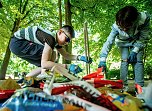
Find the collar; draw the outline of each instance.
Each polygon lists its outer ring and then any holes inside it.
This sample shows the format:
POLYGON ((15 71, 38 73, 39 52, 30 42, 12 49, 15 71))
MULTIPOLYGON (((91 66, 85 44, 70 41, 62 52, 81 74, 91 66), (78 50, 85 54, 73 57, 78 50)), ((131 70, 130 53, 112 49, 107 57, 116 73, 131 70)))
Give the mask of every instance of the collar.
POLYGON ((57 31, 55 37, 54 35, 55 41, 55 47, 58 46, 59 46, 57 39, 57 31))

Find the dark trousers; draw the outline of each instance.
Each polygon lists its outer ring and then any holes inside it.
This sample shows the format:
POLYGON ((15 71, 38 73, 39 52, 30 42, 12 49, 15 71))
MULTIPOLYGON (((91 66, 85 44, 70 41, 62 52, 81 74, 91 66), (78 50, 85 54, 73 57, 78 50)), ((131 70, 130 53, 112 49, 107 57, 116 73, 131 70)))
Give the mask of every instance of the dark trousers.
POLYGON ((39 67, 41 66, 41 58, 44 47, 45 46, 43 46, 39 44, 34 43, 24 39, 20 39, 13 37, 12 37, 10 42, 10 46, 9 46, 12 53, 13 53, 17 56, 29 62, 30 63, 39 67))

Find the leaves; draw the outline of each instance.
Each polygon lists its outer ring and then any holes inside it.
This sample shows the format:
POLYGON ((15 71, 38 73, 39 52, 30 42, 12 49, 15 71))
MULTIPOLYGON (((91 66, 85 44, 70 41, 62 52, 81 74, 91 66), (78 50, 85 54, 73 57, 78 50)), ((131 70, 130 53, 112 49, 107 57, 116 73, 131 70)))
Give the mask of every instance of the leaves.
MULTIPOLYGON (((106 40, 111 30, 111 25, 114 23, 115 19, 115 15, 118 10, 123 7, 127 5, 132 5, 138 8, 140 10, 138 11, 143 11, 147 10, 148 12, 152 13, 151 4, 152 4, 152 0, 122 0, 124 1, 116 0, 70 0, 71 5, 72 19, 72 24, 77 34, 76 39, 73 40, 73 52, 76 52, 76 54, 85 54, 84 45, 84 31, 83 33, 84 22, 88 22, 88 33, 90 50, 90 54, 94 61, 94 67, 96 67, 98 63, 99 57, 100 52, 103 44, 106 40)), ((5 52, 5 48, 3 47, 7 47, 7 44, 11 36, 11 32, 13 28, 15 20, 18 19, 19 21, 19 28, 23 28, 29 26, 37 25, 47 29, 50 30, 52 29, 57 30, 59 26, 58 7, 58 0, 2 0, 3 8, 0 8, 0 40, 1 38, 0 45, 0 56, 2 59, 5 52)), ((110 59, 107 60, 111 61, 119 61, 119 53, 117 47, 113 47, 109 55, 110 59), (112 59, 110 58, 113 57, 112 59)), ((147 59, 148 61, 151 57, 150 53, 152 49, 151 48, 152 41, 149 41, 148 48, 146 55, 150 55, 147 59)), ((64 20, 64 3, 62 0, 62 10, 63 22, 64 20)))

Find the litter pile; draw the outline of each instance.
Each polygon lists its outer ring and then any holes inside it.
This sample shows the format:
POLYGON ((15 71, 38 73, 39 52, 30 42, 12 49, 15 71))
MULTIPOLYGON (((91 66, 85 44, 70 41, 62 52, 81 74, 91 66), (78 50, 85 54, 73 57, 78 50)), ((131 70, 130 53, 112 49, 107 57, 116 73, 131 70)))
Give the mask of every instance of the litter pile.
POLYGON ((145 103, 140 99, 129 94, 130 93, 123 92, 122 87, 123 89, 122 81, 120 80, 104 80, 99 68, 96 72, 95 72, 83 77, 84 78, 79 78, 73 75, 68 73, 69 72, 65 69, 55 69, 54 67, 54 70, 49 72, 47 76, 42 79, 38 79, 37 77, 27 77, 29 78, 24 77, 24 79, 20 80, 20 83, 16 83, 16 81, 10 78, 8 79, 0 85, 0 96, 1 104, 0 111, 96 111, 130 111, 128 110, 138 111, 151 110, 151 100, 148 100, 147 105, 145 101, 145 103))

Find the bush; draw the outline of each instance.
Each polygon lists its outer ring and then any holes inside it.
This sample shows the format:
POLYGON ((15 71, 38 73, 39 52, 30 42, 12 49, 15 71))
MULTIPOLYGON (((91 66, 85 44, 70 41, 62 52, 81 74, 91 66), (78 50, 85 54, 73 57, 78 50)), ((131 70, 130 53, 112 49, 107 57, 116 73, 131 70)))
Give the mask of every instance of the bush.
POLYGON ((120 79, 120 70, 118 69, 113 69, 108 71, 107 71, 106 75, 106 79, 120 79))
MULTIPOLYGON (((113 79, 111 80, 115 79, 113 80, 119 80, 120 78, 120 69, 111 69, 113 70, 109 70, 106 75, 107 80, 108 79, 113 79)), ((134 79, 133 71, 129 69, 128 74, 128 79, 132 79, 130 80, 134 79)))
MULTIPOLYGON (((144 68, 144 79, 149 80, 149 79, 152 80, 152 61, 148 61, 150 62, 146 62, 144 68)), ((111 69, 113 70, 108 70, 106 76, 107 79, 120 79, 120 69, 111 69)), ((129 66, 128 79, 132 79, 130 80, 134 79, 134 77, 133 70, 131 66, 129 66)))
POLYGON ((146 62, 144 68, 144 78, 147 79, 151 79, 152 81, 152 61, 148 61, 150 62, 146 62))

